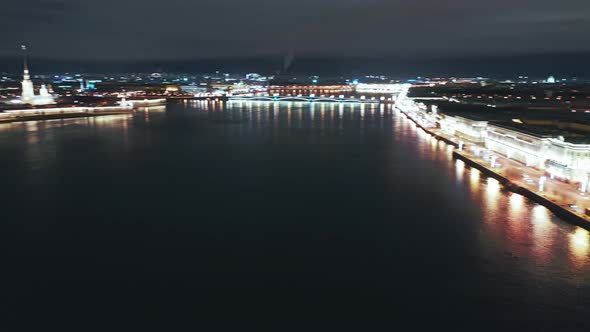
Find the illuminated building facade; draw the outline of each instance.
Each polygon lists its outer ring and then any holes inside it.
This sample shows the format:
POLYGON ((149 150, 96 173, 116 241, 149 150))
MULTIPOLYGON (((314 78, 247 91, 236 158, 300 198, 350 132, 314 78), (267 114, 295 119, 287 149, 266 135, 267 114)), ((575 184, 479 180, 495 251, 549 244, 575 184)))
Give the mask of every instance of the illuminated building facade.
MULTIPOLYGON (((582 137, 567 138, 557 135, 544 135, 533 133, 497 123, 489 123, 487 131, 486 147, 511 159, 516 160, 524 164, 546 170, 551 177, 587 184, 590 172, 590 140, 582 137)), ((587 126, 581 124, 569 123, 561 123, 565 126, 587 126)), ((587 127, 590 133, 590 126, 587 127)))
POLYGON ((359 83, 356 87, 356 93, 373 94, 388 94, 399 95, 403 91, 408 88, 409 84, 375 84, 359 83))
POLYGON ((491 150, 506 156, 508 158, 516 160, 528 166, 534 166, 542 169, 545 168, 546 153, 548 140, 549 138, 540 137, 498 124, 488 124, 487 129, 486 147, 491 150))
POLYGON ((487 121, 480 121, 458 116, 449 116, 442 113, 438 118, 438 122, 442 130, 450 135, 454 135, 460 138, 464 138, 470 141, 481 143, 485 142, 487 135, 487 121))
POLYGON ((402 98, 395 106, 400 109, 421 125, 425 127, 438 127, 446 134, 462 139, 466 142, 473 142, 507 158, 538 169, 545 170, 551 177, 579 184, 582 191, 590 190, 590 124, 577 123, 554 120, 524 120, 516 119, 501 122, 481 120, 439 113, 435 109, 429 113, 427 106, 421 103, 417 103, 408 98, 402 98))

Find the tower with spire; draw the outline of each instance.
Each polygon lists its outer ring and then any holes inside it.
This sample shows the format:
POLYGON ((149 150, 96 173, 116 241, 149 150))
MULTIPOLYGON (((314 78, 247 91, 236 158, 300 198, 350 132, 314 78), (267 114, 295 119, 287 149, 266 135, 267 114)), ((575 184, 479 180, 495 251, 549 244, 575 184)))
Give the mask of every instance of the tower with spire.
POLYGON ((32 82, 28 66, 28 56, 27 49, 26 45, 21 45, 21 49, 23 53, 23 79, 21 83, 22 87, 22 91, 20 100, 22 104, 39 105, 46 105, 55 103, 54 97, 50 94, 46 86, 44 85, 41 86, 39 95, 35 95, 33 82, 32 82))
POLYGON ((27 103, 32 104, 34 99, 34 88, 33 83, 30 78, 30 75, 28 65, 28 58, 26 45, 20 45, 23 52, 23 74, 22 89, 21 100, 23 103, 27 103))

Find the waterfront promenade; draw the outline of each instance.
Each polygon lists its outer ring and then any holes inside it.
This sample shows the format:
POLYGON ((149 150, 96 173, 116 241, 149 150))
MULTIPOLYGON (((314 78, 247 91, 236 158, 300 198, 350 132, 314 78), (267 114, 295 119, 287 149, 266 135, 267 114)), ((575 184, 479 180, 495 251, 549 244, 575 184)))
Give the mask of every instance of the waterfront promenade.
POLYGON ((111 106, 83 107, 85 106, 50 108, 25 109, 19 110, 7 110, 0 113, 0 123, 27 121, 59 119, 86 117, 91 117, 107 115, 113 115, 131 113, 136 109, 142 107, 149 107, 166 105, 167 99, 144 99, 140 100, 126 100, 119 102, 119 105, 111 106))
POLYGON ((442 140, 455 146, 454 156, 483 171, 489 175, 498 179, 511 190, 520 193, 545 206, 561 217, 590 230, 590 216, 586 215, 585 210, 590 208, 590 192, 581 192, 577 185, 550 178, 544 170, 528 166, 505 156, 489 150, 477 143, 442 132, 439 128, 428 125, 412 116, 412 112, 407 112, 399 108, 398 109, 418 126, 437 139, 442 140))
POLYGON ((454 156, 458 158, 466 161, 473 166, 497 178, 501 179, 510 190, 520 193, 545 206, 563 218, 573 222, 583 227, 590 229, 590 216, 585 214, 586 208, 590 208, 590 194, 581 192, 578 189, 575 185, 566 183, 555 179, 551 179, 546 175, 545 171, 526 166, 516 161, 491 153, 479 156, 466 144, 466 150, 454 150, 454 156), (490 156, 497 156, 493 168, 490 156))

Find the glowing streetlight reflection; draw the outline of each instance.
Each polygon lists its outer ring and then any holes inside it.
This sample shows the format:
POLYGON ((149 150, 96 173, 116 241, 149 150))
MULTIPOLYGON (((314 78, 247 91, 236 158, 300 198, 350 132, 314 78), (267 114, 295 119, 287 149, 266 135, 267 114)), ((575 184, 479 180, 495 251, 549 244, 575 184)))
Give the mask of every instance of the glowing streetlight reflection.
POLYGON ((499 193, 501 187, 500 186, 500 182, 493 178, 488 178, 487 181, 487 189, 488 193, 496 194, 499 193))
POLYGON ((471 181, 479 183, 480 179, 480 174, 481 174, 479 170, 472 168, 470 171, 471 174, 470 175, 471 181))
POLYGON ((524 202, 524 198, 521 194, 512 193, 510 197, 510 205, 511 211, 514 217, 519 217, 522 211, 523 213, 524 202))
POLYGON ((532 210, 532 218, 533 248, 536 256, 546 262, 550 261, 553 253, 552 248, 552 244, 554 240, 552 233, 556 226, 551 221, 551 216, 549 210, 543 206, 537 204, 532 210))
POLYGON ((588 258, 590 246, 590 235, 588 231, 584 229, 578 227, 573 234, 570 235, 570 241, 569 245, 571 254, 575 264, 579 266, 583 266, 588 262, 588 258))
POLYGON ((473 169, 470 169, 470 187, 472 191, 472 192, 476 193, 479 192, 480 188, 480 174, 481 174, 479 170, 475 169, 471 168, 473 169))
POLYGON ((456 171, 456 175, 458 180, 461 181, 463 180, 463 176, 465 169, 465 163, 461 160, 457 160, 455 165, 456 171))

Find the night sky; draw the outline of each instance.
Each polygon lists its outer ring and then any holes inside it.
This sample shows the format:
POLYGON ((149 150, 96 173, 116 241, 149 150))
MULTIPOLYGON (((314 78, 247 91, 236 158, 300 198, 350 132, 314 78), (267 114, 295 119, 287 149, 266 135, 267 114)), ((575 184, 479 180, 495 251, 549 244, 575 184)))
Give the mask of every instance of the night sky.
POLYGON ((427 59, 496 56, 519 56, 527 54, 581 53, 590 51, 590 1, 586 0, 376 0, 165 0, 2 0, 0 27, 5 33, 0 34, 0 58, 18 55, 20 43, 26 42, 34 56, 47 59, 116 61, 143 60, 147 61, 278 56, 292 53, 299 57, 391 57, 427 59))
POLYGON ((342 54, 350 55, 435 53, 447 55, 464 54, 508 54, 528 52, 590 51, 590 2, 586 0, 451 0, 292 0, 288 1, 276 0, 127 0, 3 0, 0 24, 2 31, 13 31, 0 36, 2 55, 11 55, 18 51, 17 47, 23 40, 40 56, 55 58, 145 59, 264 55, 293 51, 299 54, 323 55, 342 54))

